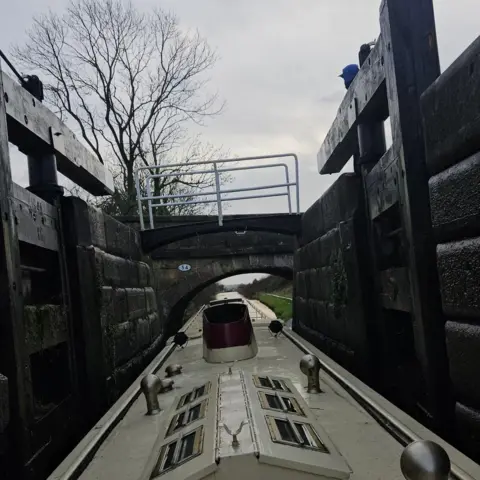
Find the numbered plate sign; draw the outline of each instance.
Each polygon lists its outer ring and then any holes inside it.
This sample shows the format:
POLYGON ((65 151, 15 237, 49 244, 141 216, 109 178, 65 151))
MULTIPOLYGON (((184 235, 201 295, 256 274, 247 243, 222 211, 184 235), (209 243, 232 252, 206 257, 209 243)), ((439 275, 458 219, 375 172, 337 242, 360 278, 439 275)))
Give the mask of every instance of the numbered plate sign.
POLYGON ((187 264, 182 264, 178 266, 178 270, 182 272, 186 272, 191 270, 191 265, 187 264))

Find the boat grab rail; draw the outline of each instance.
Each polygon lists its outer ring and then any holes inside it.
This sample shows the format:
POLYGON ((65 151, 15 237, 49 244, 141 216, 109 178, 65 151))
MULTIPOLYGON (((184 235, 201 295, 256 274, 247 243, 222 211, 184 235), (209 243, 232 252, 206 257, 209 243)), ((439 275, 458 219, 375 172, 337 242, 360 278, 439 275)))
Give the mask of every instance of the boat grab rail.
MULTIPOLYGON (((374 400, 364 393, 340 373, 336 371, 292 335, 284 329, 282 333, 295 345, 304 353, 315 356, 319 359, 321 368, 356 400, 369 414, 373 416, 375 420, 393 436, 404 446, 416 441, 422 440, 421 438, 386 410, 374 400)), ((455 480, 474 480, 476 479, 456 465, 452 463, 451 470, 451 477, 455 480)))

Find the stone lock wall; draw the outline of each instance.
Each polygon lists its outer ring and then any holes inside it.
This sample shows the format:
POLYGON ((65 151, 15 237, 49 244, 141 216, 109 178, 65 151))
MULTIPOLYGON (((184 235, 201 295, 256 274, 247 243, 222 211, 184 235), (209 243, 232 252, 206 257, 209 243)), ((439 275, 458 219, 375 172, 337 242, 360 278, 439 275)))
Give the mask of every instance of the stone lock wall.
POLYGON ((295 255, 294 329, 342 365, 364 378, 368 377, 369 367, 369 357, 364 308, 364 297, 362 277, 362 221, 363 217, 361 180, 352 174, 346 174, 341 176, 323 196, 304 213, 302 223, 302 234, 299 240, 299 247, 295 255))
POLYGON ((114 401, 159 350, 163 341, 163 326, 158 311, 153 278, 148 259, 143 258, 140 245, 139 233, 89 205, 77 198, 69 197, 64 199, 63 214, 66 231, 67 256, 70 275, 73 307, 77 338, 82 340, 76 344, 78 363, 83 369, 81 377, 89 392, 91 404, 99 408, 114 401))
POLYGON ((425 93, 422 98, 427 162, 431 177, 429 181, 432 218, 437 249, 437 258, 444 318, 445 328, 450 369, 450 377, 454 392, 457 441, 469 455, 478 461, 480 457, 480 391, 479 372, 480 334, 480 79, 480 38, 475 41, 425 93))

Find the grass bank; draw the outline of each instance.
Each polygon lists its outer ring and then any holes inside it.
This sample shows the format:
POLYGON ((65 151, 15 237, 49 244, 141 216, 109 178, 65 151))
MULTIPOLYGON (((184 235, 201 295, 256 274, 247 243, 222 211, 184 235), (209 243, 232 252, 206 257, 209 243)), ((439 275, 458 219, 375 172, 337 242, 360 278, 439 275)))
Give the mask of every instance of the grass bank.
POLYGON ((258 294, 258 300, 270 308, 276 315, 278 319, 285 320, 289 320, 292 316, 292 301, 288 299, 280 298, 273 296, 270 294, 258 294))

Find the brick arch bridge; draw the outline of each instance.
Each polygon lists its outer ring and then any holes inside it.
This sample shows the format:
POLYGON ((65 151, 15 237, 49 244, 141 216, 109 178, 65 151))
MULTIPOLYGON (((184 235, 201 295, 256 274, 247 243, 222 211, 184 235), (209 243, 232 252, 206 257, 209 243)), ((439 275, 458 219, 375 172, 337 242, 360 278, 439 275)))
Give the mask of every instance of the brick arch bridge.
POLYGON ((241 257, 235 257, 229 260, 220 262, 211 262, 206 266, 201 259, 194 263, 203 263, 197 272, 178 279, 167 292, 163 304, 167 330, 171 334, 178 330, 184 320, 184 313, 190 301, 205 288, 226 278, 238 275, 253 273, 274 275, 293 280, 293 255, 285 254, 275 255, 252 255, 241 257))
MULTIPOLYGON (((157 228, 140 232, 143 252, 151 257, 154 274, 155 289, 161 318, 165 329, 171 334, 180 328, 186 306, 201 290, 214 283, 231 276, 249 273, 266 273, 293 279, 293 258, 301 228, 301 215, 293 214, 271 214, 267 215, 232 215, 224 217, 222 227, 218 223, 218 216, 182 216, 154 217, 154 224, 157 228), (180 271, 178 267, 183 264, 188 264, 191 268, 187 271, 180 271)), ((139 230, 139 217, 119 217, 118 220, 139 230)))
POLYGON ((166 328, 169 332, 175 332, 181 325, 184 311, 190 301, 204 288, 223 279, 240 274, 255 273, 265 273, 293 279, 293 259, 297 236, 261 231, 247 231, 240 234, 230 231, 223 232, 198 235, 165 245, 152 251, 150 255, 154 272, 155 286, 160 313, 166 328), (178 267, 184 264, 190 265, 189 271, 181 271, 178 267))

